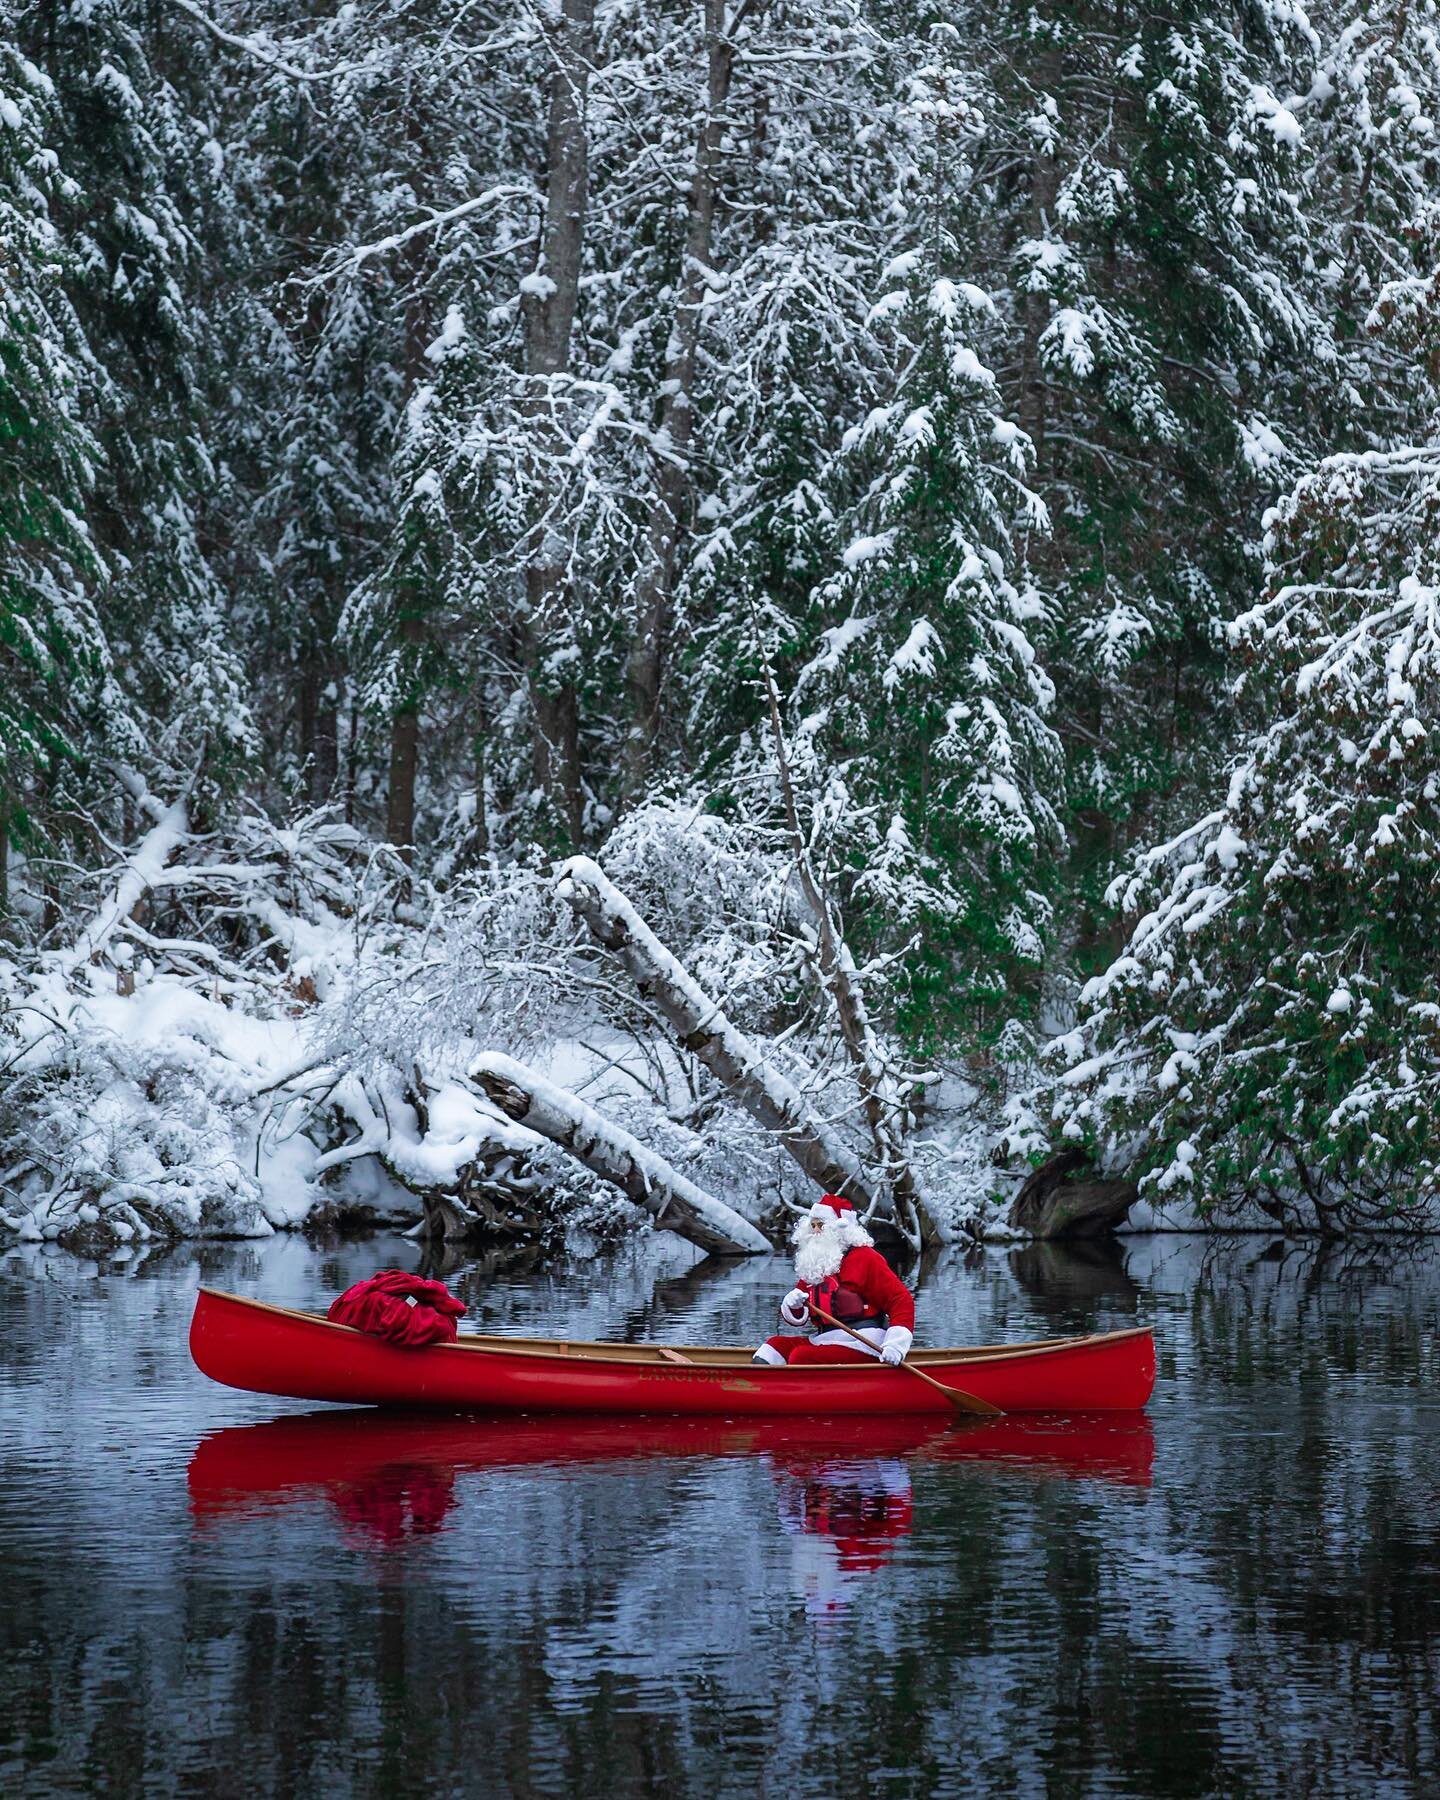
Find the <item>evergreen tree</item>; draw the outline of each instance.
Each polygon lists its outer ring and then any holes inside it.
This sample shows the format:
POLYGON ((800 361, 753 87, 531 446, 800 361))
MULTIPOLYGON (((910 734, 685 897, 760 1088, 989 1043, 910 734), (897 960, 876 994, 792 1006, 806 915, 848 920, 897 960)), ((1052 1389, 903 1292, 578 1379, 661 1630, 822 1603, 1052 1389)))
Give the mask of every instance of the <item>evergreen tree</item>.
MULTIPOLYGON (((1424 442, 1388 451, 1336 454, 1303 478, 1267 520, 1268 597, 1231 628, 1258 727, 1220 806, 1171 843, 1147 853, 1115 896, 1136 923, 1126 953, 1086 990, 1082 1028, 1065 1043, 1075 1067, 1061 1088, 1065 1135, 1108 1144, 1141 1169, 1155 1197, 1193 1201, 1203 1213, 1250 1200, 1283 1223, 1335 1233, 1420 1208, 1433 1193, 1440 1168, 1436 1105, 1440 1003, 1432 948, 1440 849, 1435 721, 1440 705, 1440 447, 1433 427, 1424 442)), ((1436 368, 1437 281, 1381 289, 1373 324, 1436 368)))
POLYGON ((98 746, 171 793, 196 785, 205 796, 234 788, 254 747, 245 675, 231 640, 224 582, 211 554, 210 509, 218 480, 211 435, 223 377, 207 306, 207 233, 224 223, 210 218, 224 166, 210 122, 164 73, 172 55, 195 81, 194 47, 138 25, 125 7, 100 0, 29 19, 31 53, 54 89, 56 134, 51 143, 70 179, 58 217, 69 248, 69 297, 86 342, 84 410, 100 449, 89 508, 95 547, 107 570, 104 621, 122 703, 106 705, 98 746))
POLYGON ((1314 436, 1328 449, 1390 447, 1425 435, 1434 398, 1433 371, 1392 333, 1366 329, 1366 320, 1383 289, 1429 273, 1434 256, 1436 183, 1440 178, 1440 136, 1434 123, 1440 108, 1440 40, 1434 6, 1387 0, 1381 5, 1324 7, 1314 18, 1321 45, 1311 85, 1298 110, 1314 162, 1306 206, 1321 301, 1332 313, 1339 354, 1338 380, 1322 384, 1315 400, 1314 436))
POLYGON ((909 1037, 931 1045, 998 1025, 1019 1006, 1045 958, 1051 901, 1045 890, 1061 843, 1056 810, 1062 776, 1059 743, 1046 720, 1055 692, 1028 636, 1043 612, 1015 537, 1044 522, 1043 507, 1022 481, 1029 457, 1024 435, 1002 416, 995 379, 976 354, 968 318, 990 312, 983 290, 938 273, 911 253, 888 271, 905 282, 882 303, 898 337, 899 366, 892 396, 849 433, 848 446, 871 470, 855 522, 869 526, 846 547, 841 572, 816 595, 824 622, 819 651, 796 681, 793 705, 832 856, 844 871, 849 925, 862 946, 899 952, 900 1023, 909 1037))
MULTIPOLYGON (((1042 642, 1061 694, 1056 722, 1066 743, 1077 900, 1093 907, 1107 871, 1139 832, 1156 833, 1190 785, 1211 773, 1226 741, 1221 627, 1254 590, 1253 525, 1285 453, 1304 453, 1310 387, 1328 381, 1334 353, 1326 320, 1316 308, 1311 239, 1299 199, 1307 168, 1298 120, 1280 96, 1307 85, 1314 47, 1295 12, 1265 3, 1227 9, 1181 0, 1137 10, 1125 4, 1037 5, 1025 2, 964 10, 958 40, 986 74, 987 145, 956 222, 1012 329, 1008 351, 994 363, 1009 405, 1036 449, 1034 484, 1049 506, 1054 537, 1035 565, 1054 601, 1042 642)), ((1098 926, 1079 919, 1082 957, 1098 926)))
POLYGON ((73 273, 70 253, 54 222, 75 188, 50 150, 58 125, 53 87, 42 72, 7 43, 0 46, 0 450, 0 831, 0 878, 8 904, 8 847, 51 834, 60 822, 62 771, 91 752, 109 671, 108 651, 94 603, 101 570, 86 518, 100 448, 81 416, 79 396, 89 375, 87 346, 67 297, 63 279, 73 273))

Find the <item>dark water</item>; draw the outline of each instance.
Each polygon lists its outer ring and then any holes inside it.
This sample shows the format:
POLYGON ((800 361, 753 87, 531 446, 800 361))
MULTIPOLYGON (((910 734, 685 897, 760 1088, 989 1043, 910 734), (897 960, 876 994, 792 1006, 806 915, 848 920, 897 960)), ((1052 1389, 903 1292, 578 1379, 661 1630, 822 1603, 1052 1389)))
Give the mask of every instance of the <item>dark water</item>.
MULTIPOLYGON (((383 1238, 328 1254, 294 1243, 198 1248, 115 1271, 26 1251, 0 1257, 0 1785, 7 1794, 773 1796, 1440 1794, 1440 1403, 1440 1249, 1365 1251, 1338 1258, 1244 1242, 1136 1239, 1110 1263, 1033 1250, 941 1262, 922 1276, 922 1328, 930 1341, 996 1340, 1147 1321, 1159 1331, 1162 1375, 1148 1420, 951 1432, 898 1420, 834 1435, 751 1427, 398 1421, 246 1397, 209 1385, 190 1368, 183 1338, 197 1281, 308 1306, 378 1265, 415 1266, 411 1246, 383 1238)), ((451 1276, 480 1328, 687 1341, 748 1341, 769 1330, 784 1264, 700 1265, 685 1247, 654 1240, 628 1254, 517 1279, 461 1268, 451 1276)))

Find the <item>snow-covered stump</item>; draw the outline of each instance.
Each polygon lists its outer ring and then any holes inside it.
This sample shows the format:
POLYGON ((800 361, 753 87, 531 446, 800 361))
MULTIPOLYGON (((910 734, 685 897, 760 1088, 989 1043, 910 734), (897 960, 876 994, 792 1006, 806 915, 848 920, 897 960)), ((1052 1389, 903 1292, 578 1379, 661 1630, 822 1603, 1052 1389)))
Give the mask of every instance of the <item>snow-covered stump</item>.
POLYGON ((750 1221, 685 1178, 666 1161, 569 1092, 554 1085, 529 1067, 499 1053, 486 1053, 471 1066, 470 1077, 505 1116, 562 1147, 586 1167, 624 1192, 628 1199, 651 1214, 656 1223, 716 1255, 766 1254, 772 1246, 750 1221))
POLYGON ((873 1207, 875 1195, 858 1159, 817 1117, 799 1090, 768 1062, 764 1051, 741 1032, 652 932, 629 901, 590 858, 575 857, 561 865, 557 890, 588 928, 597 943, 619 957, 641 993, 672 1027, 679 1042, 720 1082, 730 1096, 779 1141, 809 1178, 825 1191, 846 1195, 862 1211, 873 1207))

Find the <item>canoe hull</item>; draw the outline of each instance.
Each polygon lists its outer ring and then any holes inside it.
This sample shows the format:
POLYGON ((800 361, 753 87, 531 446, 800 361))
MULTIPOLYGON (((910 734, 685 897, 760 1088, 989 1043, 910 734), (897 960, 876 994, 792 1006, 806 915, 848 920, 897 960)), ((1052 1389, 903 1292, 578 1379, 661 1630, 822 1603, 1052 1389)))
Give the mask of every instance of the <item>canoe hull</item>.
MULTIPOLYGON (((798 1369, 615 1360, 562 1347, 509 1350, 464 1343, 407 1350, 313 1316, 201 1289, 190 1331, 190 1351, 198 1368, 218 1383, 275 1396, 373 1406, 457 1410, 721 1416, 952 1414, 951 1403, 906 1372, 880 1365, 798 1369)), ((1143 1408, 1153 1389, 1155 1360, 1152 1334, 1138 1330, 1036 1347, 925 1361, 926 1374, 1010 1412, 1092 1412, 1143 1408)))

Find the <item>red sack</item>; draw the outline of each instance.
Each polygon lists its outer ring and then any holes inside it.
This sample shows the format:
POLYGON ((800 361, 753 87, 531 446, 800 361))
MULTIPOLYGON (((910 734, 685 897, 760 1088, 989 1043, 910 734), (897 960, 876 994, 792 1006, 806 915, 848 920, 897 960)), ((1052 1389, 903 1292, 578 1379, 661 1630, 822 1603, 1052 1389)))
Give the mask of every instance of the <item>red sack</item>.
POLYGON ((405 1347, 422 1347, 437 1342, 454 1340, 457 1334, 456 1319, 466 1313, 466 1306, 449 1292, 443 1283, 418 1277, 399 1270, 384 1270, 351 1286, 329 1306, 327 1318, 405 1347))

